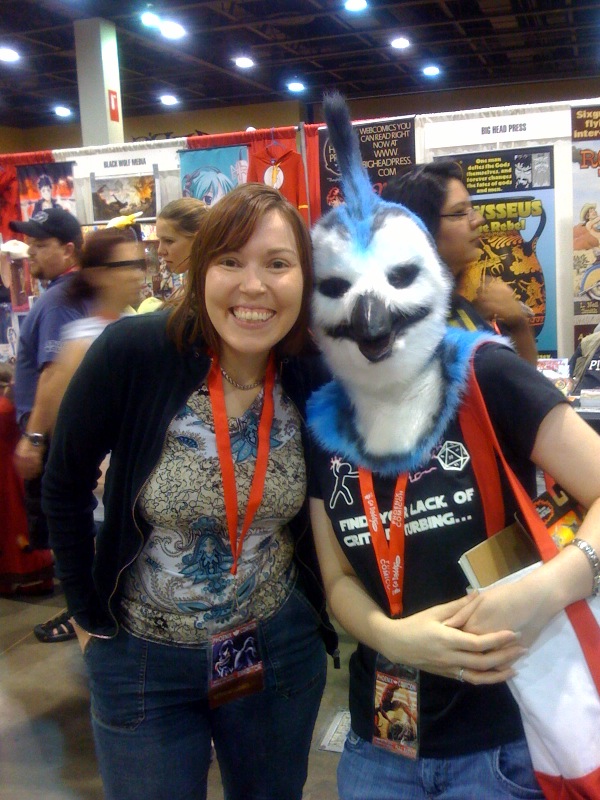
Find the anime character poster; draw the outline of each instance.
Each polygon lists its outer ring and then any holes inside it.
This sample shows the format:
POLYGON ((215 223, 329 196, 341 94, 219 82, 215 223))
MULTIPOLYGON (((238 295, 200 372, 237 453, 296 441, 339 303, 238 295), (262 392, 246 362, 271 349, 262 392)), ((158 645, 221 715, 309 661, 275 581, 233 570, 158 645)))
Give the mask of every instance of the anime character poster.
POLYGON ((491 280, 503 280, 512 288, 516 297, 529 308, 540 356, 553 357, 557 356, 555 209, 553 148, 549 146, 463 154, 449 156, 461 166, 464 180, 475 207, 485 219, 481 229, 479 258, 473 263, 465 277, 462 289, 468 299, 475 299, 478 289, 491 280))
POLYGON ((40 212, 55 207, 60 207, 75 215, 76 204, 72 171, 73 162, 54 162, 45 164, 17 166, 17 177, 22 221, 27 221, 40 212))
POLYGON ((574 347, 578 345, 581 338, 591 332, 600 321, 600 106, 572 108, 572 159, 573 181, 573 278, 574 300, 574 347))
MULTIPOLYGON (((415 163, 415 146, 414 117, 400 117, 355 123, 354 128, 358 136, 363 163, 375 190, 379 195, 389 179, 399 176, 415 163)), ((319 166, 322 213, 343 202, 343 195, 340 184, 340 175, 334 148, 330 145, 327 127, 319 129, 319 166)))
POLYGON ((180 169, 182 193, 184 197, 194 197, 202 200, 208 205, 213 205, 226 194, 239 184, 246 183, 248 170, 248 148, 244 146, 229 147, 195 150, 180 151, 180 169))
POLYGON ((90 178, 91 184, 94 222, 108 221, 119 216, 126 216, 136 213, 141 213, 139 220, 150 220, 155 219, 157 211, 156 206, 156 187, 154 175, 123 175, 111 177, 92 174, 90 178))

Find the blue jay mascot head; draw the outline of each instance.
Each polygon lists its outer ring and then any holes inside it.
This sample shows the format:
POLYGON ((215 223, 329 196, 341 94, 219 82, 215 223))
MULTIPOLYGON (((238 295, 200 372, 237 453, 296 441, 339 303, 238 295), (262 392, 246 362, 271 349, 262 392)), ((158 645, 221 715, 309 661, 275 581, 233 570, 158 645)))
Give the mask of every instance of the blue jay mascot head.
POLYGON ((465 338, 447 329, 446 320, 452 288, 449 272, 439 258, 434 244, 421 221, 402 205, 383 201, 372 188, 362 160, 346 103, 339 93, 324 98, 324 112, 331 144, 336 151, 345 203, 329 211, 313 228, 315 288, 312 304, 312 328, 335 380, 314 395, 309 406, 309 420, 314 433, 324 446, 343 453, 355 463, 389 474, 416 468, 431 451, 456 410, 463 387, 474 335, 465 338))

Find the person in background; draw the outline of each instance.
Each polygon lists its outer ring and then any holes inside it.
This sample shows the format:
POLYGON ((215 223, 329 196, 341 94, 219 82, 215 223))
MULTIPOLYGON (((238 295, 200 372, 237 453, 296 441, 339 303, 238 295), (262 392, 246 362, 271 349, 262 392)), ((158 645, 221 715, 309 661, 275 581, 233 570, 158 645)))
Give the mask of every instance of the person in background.
POLYGON ((75 301, 86 300, 91 304, 90 316, 65 325, 62 330, 63 343, 53 371, 53 381, 48 395, 51 406, 48 411, 52 433, 62 398, 71 379, 93 341, 100 335, 107 326, 125 314, 127 309, 137 305, 144 280, 145 263, 144 246, 132 228, 123 229, 108 228, 90 233, 86 238, 81 256, 81 269, 69 286, 69 297, 75 301))
POLYGON ((456 162, 441 160, 416 166, 400 177, 389 181, 382 191, 382 199, 402 204, 421 219, 435 242, 439 255, 451 273, 455 288, 449 316, 450 324, 469 329, 493 330, 492 321, 498 321, 500 332, 509 336, 520 356, 535 365, 537 361, 537 348, 526 310, 507 285, 499 281, 493 281, 480 291, 476 301, 471 303, 460 295, 461 276, 479 254, 479 229, 485 219, 475 210, 463 181, 461 168, 456 162))
MULTIPOLYGON (((9 223, 11 229, 26 236, 29 247, 28 260, 32 276, 49 282, 46 290, 29 311, 20 329, 15 378, 15 401, 18 421, 22 434, 15 451, 15 466, 25 483, 25 502, 28 519, 29 546, 33 549, 47 549, 49 545, 46 520, 41 508, 41 480, 48 448, 51 425, 50 410, 52 406, 51 388, 64 325, 89 314, 89 303, 84 300, 72 301, 68 295, 68 290, 78 271, 82 240, 80 224, 74 216, 61 208, 51 208, 24 222, 14 221, 9 223)), ((56 642, 74 638, 75 633, 65 613, 35 627, 34 632, 39 641, 56 642)))
POLYGON ((301 800, 311 738, 326 677, 325 641, 331 653, 338 642, 327 617, 307 514, 303 416, 306 398, 320 375, 313 357, 298 358, 308 347, 308 309, 312 283, 311 244, 299 212, 272 187, 248 183, 233 190, 202 216, 192 250, 187 284, 178 303, 157 313, 130 317, 111 324, 91 347, 69 385, 60 408, 44 484, 44 507, 50 523, 51 540, 89 675, 95 740, 107 800, 162 800, 165 796, 205 799, 212 736, 227 800, 301 800), (100 463, 111 450, 104 497, 104 521, 95 537, 93 493, 100 463))
MULTIPOLYGON (((157 218, 156 231, 158 242, 157 254, 164 263, 170 273, 180 274, 188 271, 192 244, 202 216, 209 207, 202 201, 193 197, 185 197, 170 202, 161 211, 157 218)), ((138 309, 138 313, 143 313, 155 310, 161 307, 164 303, 158 298, 152 297, 142 301, 138 309)))
POLYGON ((24 503, 23 483, 15 468, 13 461, 14 450, 20 437, 12 395, 14 367, 6 363, 0 363, 0 595, 10 597, 16 593, 29 595, 49 593, 53 591, 53 559, 50 550, 30 550, 28 546, 27 518, 24 503))

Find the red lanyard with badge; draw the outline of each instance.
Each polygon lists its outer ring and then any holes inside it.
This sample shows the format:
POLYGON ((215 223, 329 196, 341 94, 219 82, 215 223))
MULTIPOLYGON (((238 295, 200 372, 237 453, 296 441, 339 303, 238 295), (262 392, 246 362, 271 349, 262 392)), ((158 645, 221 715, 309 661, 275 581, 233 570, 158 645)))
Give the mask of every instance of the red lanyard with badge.
MULTIPOLYGON (((272 355, 268 363, 265 379, 263 405, 258 427, 258 442, 255 468, 241 531, 238 536, 238 509, 237 490, 222 376, 217 358, 213 358, 207 381, 214 422, 216 445, 221 471, 226 518, 233 561, 230 574, 236 575, 243 544, 262 499, 269 457, 271 429, 274 415, 273 391, 275 380, 275 363, 272 355)), ((256 623, 250 623, 211 637, 212 666, 209 684, 209 706, 213 708, 237 698, 262 690, 264 683, 264 671, 258 643, 258 628, 256 623)))
MULTIPOLYGON (((418 709, 419 703, 419 670, 407 665, 393 664, 378 653, 375 671, 373 744, 400 755, 414 759, 418 756, 419 740, 418 709)), ((358 472, 361 495, 371 540, 383 586, 385 590, 392 618, 400 617, 403 607, 403 591, 405 560, 405 547, 404 514, 408 473, 400 474, 396 482, 387 538, 374 489, 372 472, 360 467, 358 472)))

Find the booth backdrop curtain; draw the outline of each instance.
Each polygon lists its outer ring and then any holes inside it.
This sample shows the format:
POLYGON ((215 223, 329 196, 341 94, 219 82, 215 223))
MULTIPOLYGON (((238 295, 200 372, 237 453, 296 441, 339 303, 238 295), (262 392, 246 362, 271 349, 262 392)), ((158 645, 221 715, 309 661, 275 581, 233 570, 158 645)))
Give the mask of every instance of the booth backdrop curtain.
POLYGON ((303 128, 305 136, 309 204, 311 225, 315 223, 321 215, 321 198, 319 164, 319 151, 318 130, 324 126, 321 124, 305 124, 303 128))

